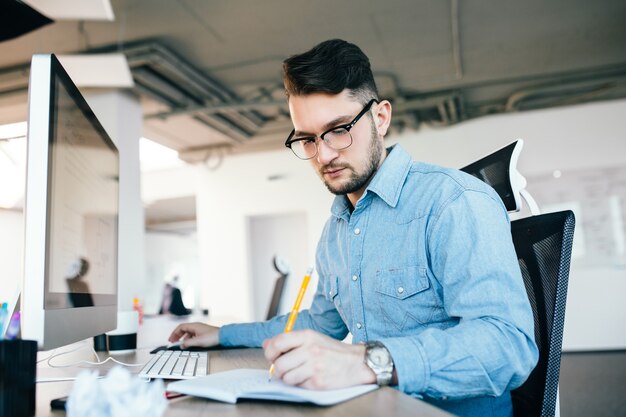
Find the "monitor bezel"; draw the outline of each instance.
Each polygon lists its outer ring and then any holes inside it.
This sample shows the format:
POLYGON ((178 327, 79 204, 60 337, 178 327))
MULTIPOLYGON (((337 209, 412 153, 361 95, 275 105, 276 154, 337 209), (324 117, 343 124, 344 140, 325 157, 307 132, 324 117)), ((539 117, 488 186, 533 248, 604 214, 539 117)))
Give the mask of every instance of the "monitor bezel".
MULTIPOLYGON (((32 57, 29 87, 26 197, 25 212, 24 275, 21 300, 22 322, 22 338, 36 340, 41 350, 46 350, 73 343, 112 330, 116 329, 119 280, 116 280, 114 294, 100 294, 94 306, 46 309, 45 299, 49 292, 48 258, 49 250, 49 217, 51 200, 50 189, 51 184, 52 144, 54 132, 55 81, 57 77, 71 97, 111 149, 117 154, 119 176, 119 153, 114 143, 101 125, 91 109, 58 60, 53 54, 39 54, 32 57)), ((116 224, 116 236, 119 236, 119 215, 116 224)), ((115 252, 115 264, 118 265, 119 254, 115 252)))

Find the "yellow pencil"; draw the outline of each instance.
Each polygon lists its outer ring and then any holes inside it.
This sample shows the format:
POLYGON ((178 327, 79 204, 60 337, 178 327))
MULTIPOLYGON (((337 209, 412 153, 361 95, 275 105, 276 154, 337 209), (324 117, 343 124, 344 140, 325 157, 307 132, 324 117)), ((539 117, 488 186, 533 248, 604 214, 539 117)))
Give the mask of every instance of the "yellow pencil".
MULTIPOLYGON (((284 331, 286 333, 290 332, 293 328, 299 311, 302 300, 307 288, 313 269, 311 266, 307 271, 304 277, 299 291, 293 307, 290 314, 286 325, 284 331)), ((269 380, 271 381, 274 371, 274 364, 272 363, 269 370, 269 380)))

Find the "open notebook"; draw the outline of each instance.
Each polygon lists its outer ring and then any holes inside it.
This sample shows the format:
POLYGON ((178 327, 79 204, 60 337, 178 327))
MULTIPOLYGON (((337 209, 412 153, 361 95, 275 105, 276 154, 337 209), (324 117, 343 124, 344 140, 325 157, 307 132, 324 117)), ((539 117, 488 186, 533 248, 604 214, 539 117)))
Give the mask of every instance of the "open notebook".
POLYGON ((268 371, 256 369, 239 369, 209 375, 204 377, 174 382, 168 385, 167 390, 189 395, 208 398, 229 403, 236 403, 239 398, 246 399, 254 399, 273 400, 293 402, 307 402, 324 406, 339 403, 364 394, 378 388, 376 384, 363 385, 347 388, 331 390, 310 390, 287 385, 279 380, 268 381, 268 371))

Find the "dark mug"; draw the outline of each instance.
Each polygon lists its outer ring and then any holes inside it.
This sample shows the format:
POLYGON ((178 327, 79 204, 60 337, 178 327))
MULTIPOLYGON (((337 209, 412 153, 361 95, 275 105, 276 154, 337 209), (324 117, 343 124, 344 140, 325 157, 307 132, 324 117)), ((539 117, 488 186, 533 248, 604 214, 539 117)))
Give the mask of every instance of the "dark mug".
POLYGON ((37 351, 37 342, 29 340, 2 340, 0 344, 0 416, 23 417, 30 417, 35 415, 36 394, 36 373, 37 351))

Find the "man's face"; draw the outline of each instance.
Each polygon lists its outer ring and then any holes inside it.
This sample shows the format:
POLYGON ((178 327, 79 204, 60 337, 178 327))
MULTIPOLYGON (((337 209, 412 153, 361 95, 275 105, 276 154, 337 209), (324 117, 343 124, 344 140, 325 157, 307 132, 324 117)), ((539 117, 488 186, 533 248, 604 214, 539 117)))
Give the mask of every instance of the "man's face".
MULTIPOLYGON (((333 149, 318 138, 318 154, 310 162, 330 192, 334 194, 361 194, 367 184, 382 162, 384 149, 382 136, 378 134, 377 129, 370 115, 365 114, 350 131, 352 138, 352 145, 346 149, 338 150, 333 149)), ((363 104, 350 97, 346 91, 336 95, 318 93, 302 96, 290 96, 289 103, 291 116, 295 131, 295 137, 304 136, 316 136, 333 127, 343 124, 350 123, 363 108, 363 104)))

